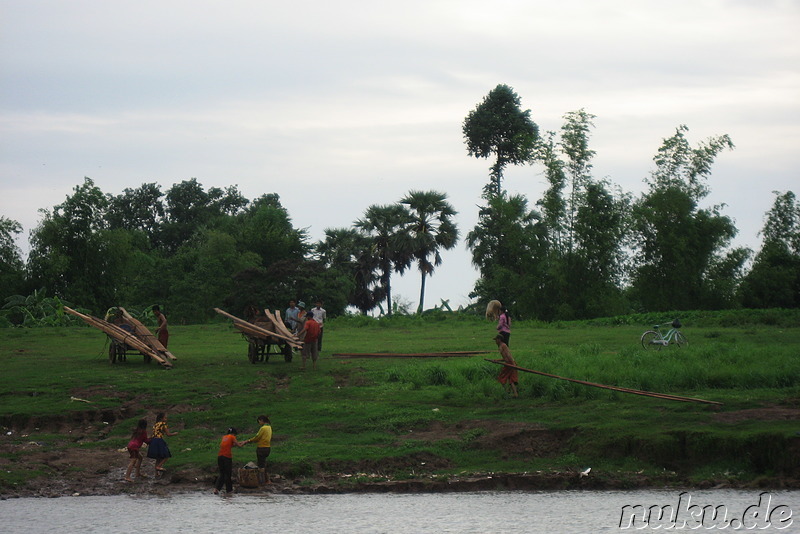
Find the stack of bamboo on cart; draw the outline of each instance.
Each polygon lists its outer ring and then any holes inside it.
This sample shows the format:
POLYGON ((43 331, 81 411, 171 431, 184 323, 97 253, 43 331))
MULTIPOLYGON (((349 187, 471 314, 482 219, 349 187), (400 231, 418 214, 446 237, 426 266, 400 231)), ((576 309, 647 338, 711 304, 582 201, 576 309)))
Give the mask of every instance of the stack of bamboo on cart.
POLYGON ((235 327, 242 332, 253 337, 265 339, 271 337, 285 341, 291 347, 301 349, 304 343, 286 327, 281 319, 278 311, 273 313, 266 309, 264 311, 266 318, 272 323, 273 331, 239 318, 225 311, 218 308, 213 309, 218 313, 229 318, 233 321, 235 327))
MULTIPOLYGON (((81 313, 64 305, 64 311, 81 319, 89 325, 99 329, 117 341, 126 344, 144 355, 149 356, 166 368, 171 368, 172 364, 171 360, 177 359, 160 344, 144 325, 131 317, 135 323, 131 323, 134 330, 133 332, 128 331, 115 324, 109 322, 102 319, 81 313), (135 322, 139 325, 140 331, 145 330, 146 334, 142 340, 137 335, 135 322), (161 350, 155 349, 150 343, 154 340, 161 350)), ((126 318, 130 317, 128 313, 123 311, 126 318)))
POLYGON ((164 360, 170 360, 175 361, 177 359, 158 339, 146 326, 137 319, 130 315, 123 307, 118 307, 125 321, 133 328, 137 338, 144 342, 155 351, 161 355, 164 360))

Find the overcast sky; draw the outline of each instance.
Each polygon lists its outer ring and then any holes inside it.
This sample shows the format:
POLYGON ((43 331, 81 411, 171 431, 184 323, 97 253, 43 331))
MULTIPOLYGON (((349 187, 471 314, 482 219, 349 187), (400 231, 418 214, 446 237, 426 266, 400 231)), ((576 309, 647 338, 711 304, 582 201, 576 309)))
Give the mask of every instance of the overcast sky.
MULTIPOLYGON (((714 135, 729 134, 737 149, 720 154, 711 176, 709 204, 726 204, 723 213, 734 218, 740 231, 736 244, 758 249, 764 214, 774 202, 773 190, 800 192, 800 2, 796 0, 733 0, 437 1, 230 1, 0 0, 0 214, 24 225, 20 247, 27 251, 27 235, 41 219, 37 209, 57 206, 88 176, 107 194, 155 181, 165 191, 179 181, 195 178, 206 188, 236 185, 248 199, 276 192, 297 226, 307 228, 313 241, 320 240, 326 227, 348 227, 372 204, 394 203, 410 190, 446 191, 456 211, 463 236, 474 226, 491 162, 467 157, 461 130, 463 118, 500 82, 513 87, 542 132, 561 128, 563 114, 583 108, 597 117, 590 147, 596 151, 593 173, 638 196, 661 141, 685 123, 692 144, 714 135)), ((455 305, 467 303, 476 275, 462 240, 429 280, 426 306, 445 298, 455 305)), ((533 207, 546 186, 540 166, 510 168, 503 185, 511 192, 525 194, 533 207)), ((416 306, 419 280, 416 272, 395 280, 395 291, 416 306)))

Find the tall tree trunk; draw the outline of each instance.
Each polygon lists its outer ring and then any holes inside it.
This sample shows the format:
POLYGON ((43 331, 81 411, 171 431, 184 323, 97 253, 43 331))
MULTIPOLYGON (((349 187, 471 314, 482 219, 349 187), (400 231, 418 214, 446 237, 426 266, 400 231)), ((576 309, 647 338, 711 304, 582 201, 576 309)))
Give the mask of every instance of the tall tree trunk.
POLYGON ((389 281, 387 279, 386 287, 387 297, 386 295, 387 303, 387 312, 388 316, 392 316, 392 307, 391 290, 391 286, 389 281))
POLYGON ((421 277, 421 285, 419 303, 417 311, 418 315, 422 313, 424 308, 424 299, 426 283, 426 274, 423 270, 421 277))

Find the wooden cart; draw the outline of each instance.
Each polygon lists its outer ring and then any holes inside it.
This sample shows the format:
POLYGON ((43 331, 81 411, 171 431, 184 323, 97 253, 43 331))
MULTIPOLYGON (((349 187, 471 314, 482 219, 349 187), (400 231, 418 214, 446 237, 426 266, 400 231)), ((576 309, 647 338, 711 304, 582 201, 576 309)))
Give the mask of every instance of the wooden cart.
MULTIPOLYGON (((118 361, 123 362, 127 361, 128 351, 136 351, 133 347, 125 342, 107 334, 109 341, 108 355, 110 363, 114 364, 118 361)), ((133 329, 125 323, 117 325, 127 332, 133 333, 133 329)), ((144 363, 149 364, 152 360, 152 356, 146 353, 142 355, 144 359, 144 363)))
POLYGON ((109 359, 112 364, 118 361, 127 361, 128 351, 138 351, 144 358, 145 363, 155 360, 165 368, 172 368, 172 361, 178 359, 169 352, 143 324, 128 314, 123 308, 119 308, 121 314, 115 318, 115 322, 111 322, 91 316, 83 314, 65 306, 64 311, 80 318, 88 324, 103 331, 110 338, 109 359))
POLYGON ((284 361, 288 363, 292 361, 294 349, 302 347, 302 342, 295 336, 287 330, 280 319, 265 309, 265 315, 257 314, 248 321, 236 317, 216 307, 215 312, 232 319, 234 326, 248 343, 247 356, 250 363, 268 362, 271 354, 283 355, 284 361))

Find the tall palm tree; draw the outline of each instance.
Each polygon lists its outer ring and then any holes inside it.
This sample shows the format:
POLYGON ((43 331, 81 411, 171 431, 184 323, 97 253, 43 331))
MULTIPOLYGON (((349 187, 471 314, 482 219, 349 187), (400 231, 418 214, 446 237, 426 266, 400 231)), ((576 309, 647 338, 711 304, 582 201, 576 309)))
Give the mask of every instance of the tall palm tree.
POLYGON ((422 313, 423 307, 427 276, 431 275, 436 267, 442 263, 440 250, 449 250, 455 247, 458 240, 459 234, 456 224, 451 220, 457 213, 447 201, 447 194, 434 191, 410 191, 400 202, 408 207, 412 220, 407 228, 412 244, 412 256, 421 274, 421 285, 419 303, 416 313, 422 313))
POLYGON ((381 271, 381 284, 386 292, 388 314, 392 315, 391 276, 392 271, 402 273, 412 264, 411 246, 408 234, 405 230, 411 221, 411 216, 405 206, 398 204, 390 205, 373 205, 368 208, 363 217, 354 223, 355 227, 371 238, 381 271))

